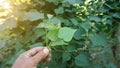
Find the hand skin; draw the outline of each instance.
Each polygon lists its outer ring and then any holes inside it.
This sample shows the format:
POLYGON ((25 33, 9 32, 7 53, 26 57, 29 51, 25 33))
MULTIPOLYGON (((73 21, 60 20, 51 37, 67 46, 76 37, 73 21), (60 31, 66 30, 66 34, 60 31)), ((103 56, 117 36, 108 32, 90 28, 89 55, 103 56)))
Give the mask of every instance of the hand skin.
POLYGON ((36 67, 37 65, 38 64, 44 61, 49 62, 50 60, 50 54, 49 50, 45 47, 37 47, 35 48, 34 48, 25 52, 20 55, 13 65, 12 68, 38 68, 36 67))

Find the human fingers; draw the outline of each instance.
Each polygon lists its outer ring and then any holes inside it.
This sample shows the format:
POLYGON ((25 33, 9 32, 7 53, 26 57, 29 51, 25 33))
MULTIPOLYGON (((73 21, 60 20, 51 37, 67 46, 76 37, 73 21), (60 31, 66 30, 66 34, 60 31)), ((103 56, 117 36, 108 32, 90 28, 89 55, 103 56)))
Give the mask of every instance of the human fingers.
POLYGON ((45 47, 35 55, 32 57, 32 59, 35 63, 36 64, 40 63, 41 62, 49 55, 49 51, 48 48, 45 47))
POLYGON ((51 54, 49 54, 44 61, 47 62, 49 62, 51 59, 51 54))
POLYGON ((23 55, 26 55, 28 57, 32 57, 33 56, 42 50, 44 47, 38 47, 31 49, 23 53, 23 55))

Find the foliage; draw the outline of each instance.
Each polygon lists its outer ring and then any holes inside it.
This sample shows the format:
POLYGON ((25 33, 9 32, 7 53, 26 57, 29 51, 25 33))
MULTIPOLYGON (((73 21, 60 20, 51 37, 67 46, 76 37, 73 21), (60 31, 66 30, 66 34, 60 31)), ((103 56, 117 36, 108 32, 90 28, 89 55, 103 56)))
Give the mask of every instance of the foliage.
POLYGON ((120 2, 117 0, 87 0, 10 0, 10 3, 12 6, 10 10, 7 10, 9 13, 0 17, 2 18, 4 23, 0 25, 0 32, 1 30, 0 37, 1 42, 0 47, 0 59, 1 63, 0 64, 0 68, 10 67, 18 56, 18 55, 27 50, 34 47, 41 46, 45 46, 51 49, 52 59, 49 63, 45 63, 38 65, 38 68, 42 68, 46 66, 50 68, 117 68, 117 64, 118 60, 115 56, 115 51, 111 48, 116 45, 115 38, 115 32, 118 27, 120 19, 120 12, 119 14, 120 8, 120 2))

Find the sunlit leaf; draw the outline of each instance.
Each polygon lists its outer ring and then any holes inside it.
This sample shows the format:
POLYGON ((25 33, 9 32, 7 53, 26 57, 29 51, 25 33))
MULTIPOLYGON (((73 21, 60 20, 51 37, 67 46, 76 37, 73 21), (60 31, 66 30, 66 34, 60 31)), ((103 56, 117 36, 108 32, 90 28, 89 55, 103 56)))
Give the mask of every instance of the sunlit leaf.
POLYGON ((56 41, 58 38, 58 30, 56 29, 54 30, 49 31, 47 35, 48 39, 50 39, 52 41, 56 41))
POLYGON ((44 13, 40 13, 39 11, 35 10, 31 10, 27 13, 26 14, 26 15, 30 21, 35 21, 40 19, 44 19, 44 13))
POLYGON ((54 15, 48 14, 47 15, 48 19, 51 19, 53 16, 54 15))
POLYGON ((63 45, 67 45, 67 43, 66 43, 62 40, 59 39, 55 41, 50 43, 50 46, 56 46, 63 45))
POLYGON ((71 41, 73 37, 75 32, 76 32, 76 29, 72 29, 67 27, 63 27, 59 29, 58 33, 58 37, 62 39, 67 42, 71 41))

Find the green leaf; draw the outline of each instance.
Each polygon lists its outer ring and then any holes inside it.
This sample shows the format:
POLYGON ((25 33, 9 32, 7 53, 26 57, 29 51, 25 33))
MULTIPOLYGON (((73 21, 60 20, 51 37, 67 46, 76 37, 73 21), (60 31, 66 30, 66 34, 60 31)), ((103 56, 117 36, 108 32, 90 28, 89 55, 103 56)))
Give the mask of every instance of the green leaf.
POLYGON ((109 62, 108 67, 109 68, 117 68, 117 65, 113 62, 109 62))
POLYGON ((67 51, 70 51, 75 50, 75 45, 72 44, 72 45, 67 46, 67 51))
POLYGON ((101 64, 97 64, 93 66, 95 66, 95 68, 103 68, 101 64))
POLYGON ((69 26, 70 25, 70 21, 66 19, 64 19, 63 22, 66 26, 69 26))
POLYGON ((75 32, 76 32, 76 29, 72 29, 68 27, 63 27, 59 29, 58 33, 58 37, 62 39, 67 42, 71 41, 73 37, 75 32))
POLYGON ((89 64, 89 60, 87 55, 83 54, 79 54, 79 55, 75 57, 75 64, 78 66, 87 66, 89 64))
POLYGON ((74 18, 69 19, 71 20, 71 21, 75 26, 78 25, 78 21, 74 18))
POLYGON ((14 13, 14 16, 18 18, 18 20, 23 21, 28 20, 27 15, 26 17, 26 12, 24 11, 20 12, 22 11, 14 11, 13 15, 14 13))
POLYGON ((26 15, 30 21, 35 21, 40 19, 44 19, 44 13, 40 13, 39 11, 35 10, 30 10, 30 11, 26 13, 26 15))
POLYGON ((92 42, 94 46, 100 45, 104 45, 107 44, 108 41, 107 40, 106 36, 104 34, 100 33, 100 34, 92 36, 89 37, 92 42))
POLYGON ((90 24, 86 22, 84 23, 83 23, 80 25, 83 29, 88 30, 91 28, 90 24))
POLYGON ((43 1, 37 0, 33 0, 41 6, 44 6, 45 4, 45 2, 43 1))
POLYGON ((62 22, 58 19, 60 18, 55 17, 51 19, 50 22, 56 24, 60 23, 62 22))
POLYGON ((48 19, 51 19, 53 16, 54 15, 48 14, 47 15, 48 19))
POLYGON ((105 23, 111 25, 112 25, 112 20, 106 20, 105 23))
POLYGON ((46 0, 49 2, 56 2, 56 0, 46 0))
POLYGON ((56 41, 58 38, 58 30, 56 29, 54 30, 49 31, 47 35, 48 39, 50 39, 52 41, 56 41))
POLYGON ((42 36, 44 36, 46 34, 44 29, 35 29, 34 32, 36 32, 32 35, 31 40, 33 43, 39 38, 42 36))
POLYGON ((78 2, 75 1, 77 0, 64 0, 66 1, 73 5, 78 2))
POLYGON ((60 1, 61 0, 45 0, 56 5, 58 5, 60 1))
POLYGON ((60 7, 56 9, 53 11, 57 14, 61 14, 64 13, 64 8, 62 7, 60 7))
POLYGON ((1 23, 0 26, 0 31, 3 31, 8 28, 8 29, 12 29, 17 27, 17 23, 15 19, 13 18, 9 18, 11 19, 1 19, 0 22, 1 23))
POLYGON ((100 22, 101 20, 99 17, 95 16, 90 16, 90 20, 93 21, 100 22))
POLYGON ((43 46, 43 44, 41 43, 37 43, 33 44, 29 46, 31 49, 35 47, 43 46))
POLYGON ((66 43, 62 40, 58 39, 58 40, 50 43, 50 46, 54 46, 63 45, 67 45, 67 43, 66 43))
POLYGON ((36 27, 39 28, 46 28, 50 30, 58 29, 60 27, 60 23, 55 24, 53 23, 41 23, 36 27))
POLYGON ((83 36, 81 35, 86 34, 86 31, 82 28, 81 28, 79 29, 75 32, 74 37, 76 40, 79 40, 83 38, 83 36))
POLYGON ((6 26, 7 27, 11 29, 12 29, 17 27, 17 23, 15 19, 13 18, 6 20, 6 22, 4 23, 6 26))
POLYGON ((65 2, 69 2, 71 5, 78 4, 84 4, 84 0, 65 0, 65 2))
POLYGON ((0 27, 0 32, 4 31, 6 29, 6 25, 4 24, 5 20, 6 19, 0 19, 0 24, 1 22, 0 27))
POLYGON ((118 37, 118 41, 120 42, 120 34, 118 37))
POLYGON ((106 3, 104 4, 111 9, 113 9, 115 8, 110 5, 106 3))
POLYGON ((16 51, 20 51, 18 50, 22 49, 23 45, 24 44, 20 43, 17 39, 16 44, 14 47, 16 51))
POLYGON ((0 48, 1 50, 4 46, 5 48, 6 42, 6 40, 0 40, 0 48))
POLYGON ((61 6, 66 7, 70 7, 70 4, 67 2, 65 2, 61 4, 63 5, 61 6))
POLYGON ((101 9, 97 10, 103 13, 108 11, 109 9, 102 7, 104 8, 99 8, 101 9))
POLYGON ((41 22, 43 23, 37 24, 39 25, 35 28, 49 28, 49 24, 47 23, 41 22))
POLYGON ((63 63, 71 59, 71 57, 70 53, 63 53, 62 56, 63 63))
POLYGON ((120 19, 120 13, 116 13, 112 14, 113 17, 118 18, 120 19))
POLYGON ((84 4, 85 0, 76 0, 77 4, 84 4))

